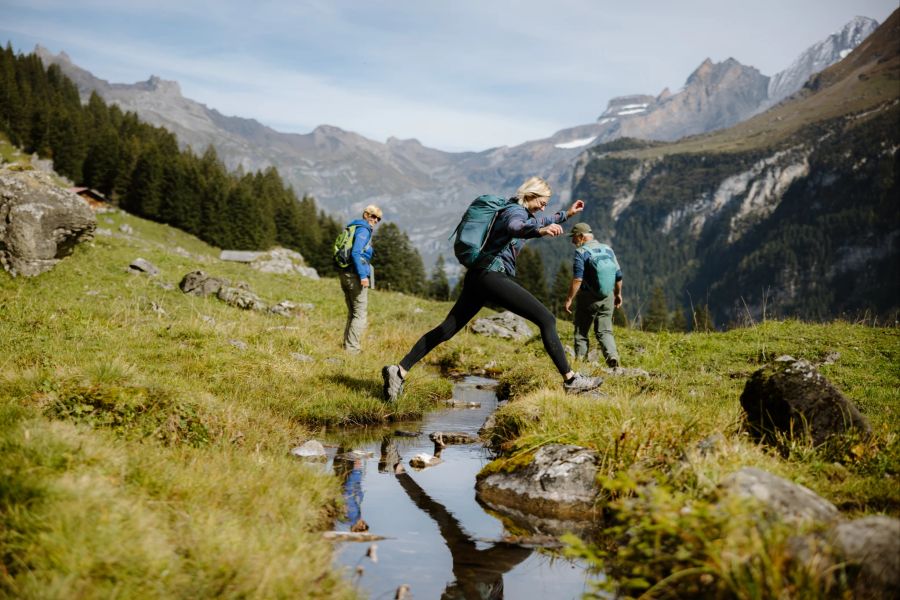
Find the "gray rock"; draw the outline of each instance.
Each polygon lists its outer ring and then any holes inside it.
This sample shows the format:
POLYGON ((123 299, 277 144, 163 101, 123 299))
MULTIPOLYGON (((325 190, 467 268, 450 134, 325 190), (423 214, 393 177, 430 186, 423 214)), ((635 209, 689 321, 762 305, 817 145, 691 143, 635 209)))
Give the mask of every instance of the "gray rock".
POLYGON ((256 251, 222 250, 220 254, 220 260, 247 263, 249 263, 256 259, 264 253, 256 251))
POLYGON ((303 363, 309 363, 314 362, 315 359, 312 356, 300 353, 292 352, 290 355, 295 361, 303 363))
POLYGON ((534 334, 528 324, 527 320, 509 311, 504 311, 502 313, 478 319, 471 326, 471 330, 475 333, 507 339, 520 340, 524 340, 529 338, 534 334))
POLYGON ((247 350, 248 346, 246 342, 239 340, 229 340, 229 343, 234 347, 241 351, 243 351, 247 350))
POLYGON ((255 294, 251 291, 240 287, 220 287, 217 293, 217 297, 225 303, 238 308, 246 310, 250 310, 265 311, 267 308, 266 304, 255 294))
POLYGON ((322 443, 316 440, 309 440, 300 446, 296 447, 291 450, 291 454, 296 457, 306 460, 323 461, 327 459, 326 451, 322 443))
POLYGON ((698 452, 701 456, 705 456, 718 453, 726 443, 726 438, 722 433, 716 432, 697 443, 696 447, 698 452))
POLYGON ((410 466, 416 469, 423 469, 438 465, 443 462, 441 458, 424 453, 419 453, 412 457, 409 462, 410 466))
POLYGON ((893 598, 900 588, 900 520, 884 516, 869 516, 860 519, 839 523, 831 529, 827 537, 842 560, 859 568, 854 587, 856 598, 893 598))
POLYGON ((311 279, 318 280, 320 277, 317 272, 313 267, 297 266, 295 264, 295 271, 302 276, 311 279))
POLYGON ((468 433, 459 431, 451 432, 444 432, 438 431, 430 434, 428 438, 436 444, 441 446, 465 444, 477 443, 480 440, 475 436, 468 433))
POLYGON ((228 280, 220 278, 212 277, 202 271, 197 270, 188 273, 184 276, 179 284, 179 288, 185 293, 203 297, 217 293, 224 286, 229 286, 228 280))
POLYGON ((71 254, 76 244, 91 237, 96 227, 96 218, 87 203, 75 194, 56 185, 48 174, 37 171, 21 171, 2 168, 0 172, 0 265, 13 276, 36 276, 51 269, 63 258, 71 254))
POLYGON ((598 456, 590 449, 571 445, 549 444, 539 449, 530 463, 510 472, 492 472, 478 475, 476 482, 476 489, 479 499, 501 512, 519 513, 559 521, 578 520, 591 521, 596 515, 596 503, 599 491, 596 482, 598 456))
POLYGON ((137 258, 129 264, 129 271, 137 273, 145 273, 152 276, 158 275, 160 271, 157 267, 148 261, 142 258, 137 258))
POLYGON ((798 434, 809 437, 815 445, 823 444, 830 436, 839 435, 854 430, 868 436, 872 431, 867 420, 850 401, 818 372, 809 362, 782 355, 775 361, 751 375, 741 395, 740 400, 749 429, 757 439, 778 444, 778 434, 789 436, 798 434))
POLYGON ((768 516, 789 523, 818 522, 826 523, 836 521, 840 516, 836 507, 807 488, 784 479, 761 469, 750 467, 745 467, 724 478, 720 484, 720 488, 725 494, 758 501, 766 509, 768 516))
POLYGON ((128 224, 126 223, 121 225, 120 224, 119 230, 124 234, 128 235, 132 235, 134 232, 133 228, 128 224))
POLYGON ((312 268, 307 266, 303 256, 298 252, 289 249, 276 247, 264 253, 261 253, 249 263, 251 267, 262 272, 281 274, 289 274, 296 273, 309 278, 315 279, 319 279, 318 273, 312 268))
POLYGON ((296 304, 288 300, 284 300, 272 306, 268 309, 271 313, 290 318, 301 315, 301 313, 296 304))

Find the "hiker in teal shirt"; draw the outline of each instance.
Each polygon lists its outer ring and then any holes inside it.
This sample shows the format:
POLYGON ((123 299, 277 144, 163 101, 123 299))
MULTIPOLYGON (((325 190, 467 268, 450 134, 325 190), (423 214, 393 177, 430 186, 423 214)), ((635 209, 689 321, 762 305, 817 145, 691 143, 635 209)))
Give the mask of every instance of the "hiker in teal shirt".
POLYGON ((619 366, 619 356, 612 331, 612 311, 622 305, 622 274, 614 253, 610 247, 595 240, 589 225, 582 222, 575 225, 569 234, 575 247, 573 266, 573 278, 565 304, 566 311, 571 314, 572 301, 578 298, 574 315, 574 342, 576 359, 586 359, 588 354, 590 330, 592 326, 608 366, 614 368, 619 366))

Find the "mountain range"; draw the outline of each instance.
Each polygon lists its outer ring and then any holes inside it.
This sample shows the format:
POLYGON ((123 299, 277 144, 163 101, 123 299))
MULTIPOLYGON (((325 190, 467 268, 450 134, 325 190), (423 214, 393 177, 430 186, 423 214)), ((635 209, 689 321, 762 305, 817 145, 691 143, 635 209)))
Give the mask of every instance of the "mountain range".
POLYGON ((427 263, 451 251, 447 238, 463 207, 476 195, 487 192, 509 194, 529 175, 542 174, 556 190, 556 199, 565 204, 570 200, 574 166, 586 149, 623 137, 669 141, 732 126, 796 93, 812 75, 846 56, 879 25, 871 19, 858 16, 838 32, 806 50, 782 71, 770 78, 732 58, 718 64, 707 59, 688 77, 683 88, 671 94, 667 89, 656 95, 638 94, 612 99, 595 122, 563 129, 544 139, 477 152, 446 152, 426 147, 414 139, 388 139, 384 144, 334 126, 322 125, 307 134, 282 134, 252 119, 228 116, 182 95, 179 84, 152 76, 146 81, 133 84, 108 83, 73 63, 65 53, 55 55, 40 46, 35 51, 47 65, 56 64, 75 82, 84 100, 95 91, 107 102, 135 112, 147 122, 167 128, 177 136, 181 144, 201 151, 211 144, 230 169, 259 170, 274 165, 299 194, 310 194, 325 210, 342 217, 356 216, 367 203, 376 202, 407 232, 427 263))
MULTIPOLYGON (((646 311, 654 290, 662 290, 671 308, 680 311, 708 304, 719 324, 764 320, 768 316, 823 320, 838 316, 895 324, 900 306, 900 154, 900 9, 843 59, 808 79, 802 89, 761 113, 728 128, 667 143, 624 139, 591 148, 579 157, 575 170, 574 191, 588 203, 582 218, 593 225, 601 238, 611 240, 626 276, 632 315, 646 311)), ((548 241, 559 255, 572 251, 556 239, 548 241)))

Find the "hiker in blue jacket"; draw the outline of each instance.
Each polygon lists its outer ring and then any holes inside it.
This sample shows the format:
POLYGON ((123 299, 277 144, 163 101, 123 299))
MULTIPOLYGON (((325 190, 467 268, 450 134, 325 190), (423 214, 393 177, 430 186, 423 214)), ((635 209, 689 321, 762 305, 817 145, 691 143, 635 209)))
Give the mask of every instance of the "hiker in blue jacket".
POLYGON ((374 252, 371 242, 373 228, 382 220, 382 211, 377 205, 370 205, 365 208, 361 219, 356 219, 348 223, 347 227, 355 226, 350 265, 340 269, 339 278, 347 307, 348 313, 343 339, 343 349, 352 354, 361 352, 361 340, 367 325, 367 294, 371 281, 372 269, 370 263, 374 252))
POLYGON ((407 372, 437 345, 450 339, 470 321, 487 302, 491 302, 531 321, 539 327, 544 348, 563 378, 564 389, 568 393, 579 393, 597 388, 603 383, 601 378, 587 377, 571 370, 556 328, 556 318, 545 306, 515 280, 517 256, 524 245, 524 240, 545 236, 555 237, 564 233, 560 224, 584 209, 584 201, 578 200, 567 210, 544 217, 533 216, 545 208, 551 196, 550 186, 541 177, 530 177, 519 187, 516 194, 499 213, 490 230, 483 250, 484 254, 497 257, 486 266, 472 267, 466 272, 460 297, 442 323, 422 336, 398 364, 385 366, 382 370, 384 399, 393 402, 400 396, 407 372))
POLYGON ((569 234, 575 247, 573 262, 573 277, 565 304, 565 310, 572 315, 572 302, 576 301, 574 316, 574 347, 576 359, 586 359, 588 354, 590 330, 592 326, 607 364, 611 369, 619 366, 619 356, 612 330, 612 317, 614 309, 622 306, 622 273, 614 253, 610 247, 595 240, 590 225, 582 222, 575 225, 569 234), (599 252, 601 268, 605 273, 600 275, 591 256, 599 252), (608 277, 608 283, 601 283, 601 277, 608 277), (607 289, 600 289, 604 285, 608 285, 607 289))

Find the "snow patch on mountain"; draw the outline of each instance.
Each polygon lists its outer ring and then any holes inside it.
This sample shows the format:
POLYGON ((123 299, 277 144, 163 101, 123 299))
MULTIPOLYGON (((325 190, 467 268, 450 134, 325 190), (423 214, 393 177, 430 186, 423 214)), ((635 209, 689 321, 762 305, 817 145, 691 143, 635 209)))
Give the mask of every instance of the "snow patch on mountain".
POLYGON ((568 142, 555 144, 554 147, 562 149, 572 149, 586 146, 593 142, 598 137, 596 136, 586 138, 578 139, 568 142))

